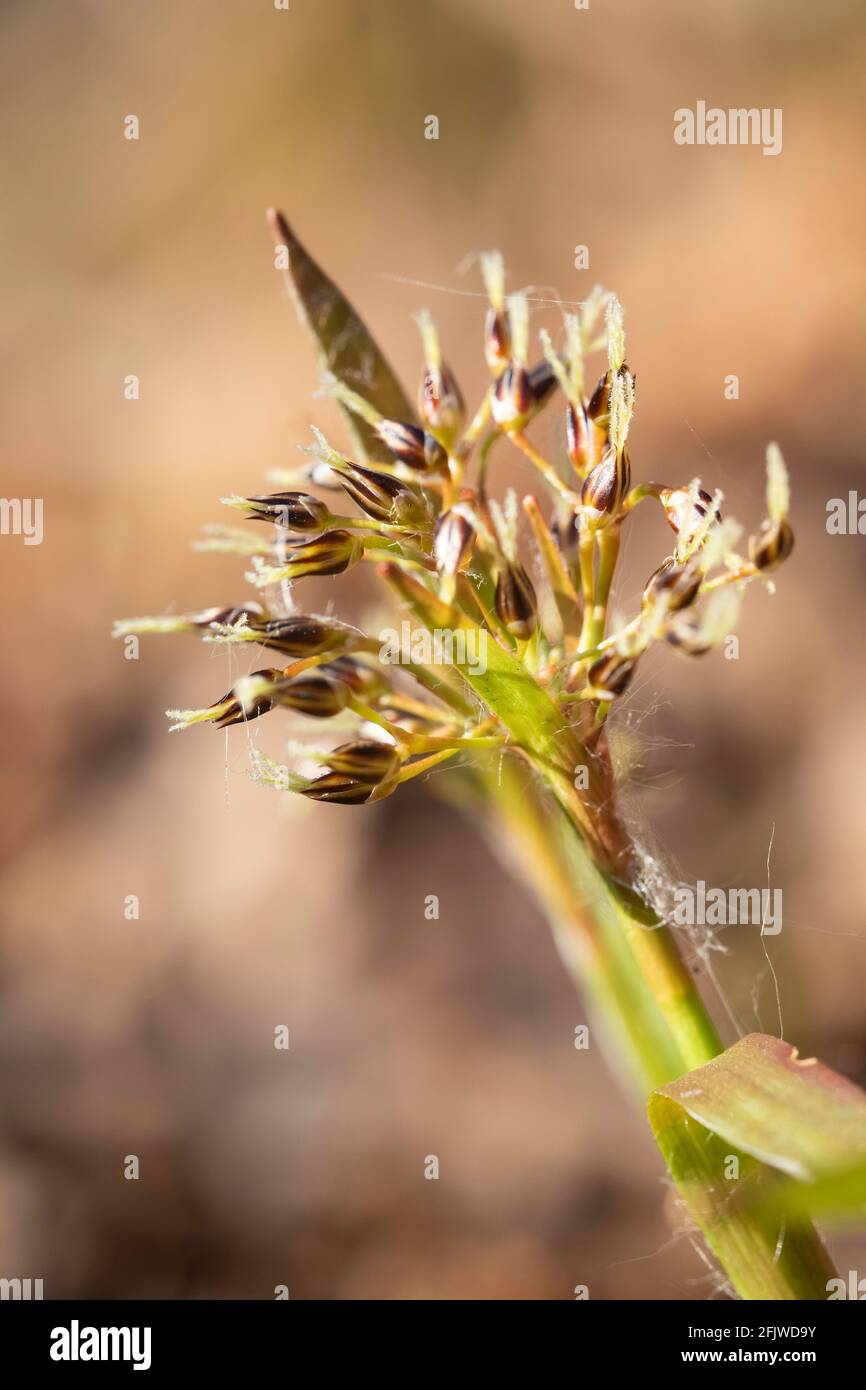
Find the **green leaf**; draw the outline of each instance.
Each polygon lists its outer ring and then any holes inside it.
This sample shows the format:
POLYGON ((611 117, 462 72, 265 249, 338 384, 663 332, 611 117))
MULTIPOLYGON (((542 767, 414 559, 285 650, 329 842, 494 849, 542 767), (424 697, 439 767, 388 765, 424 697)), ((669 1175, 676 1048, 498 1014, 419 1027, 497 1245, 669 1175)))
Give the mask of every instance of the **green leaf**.
MULTIPOLYGON (((308 328, 315 342, 322 367, 352 388, 387 418, 415 423, 415 413, 394 373, 355 309, 309 254, 295 235, 282 213, 271 210, 268 217, 276 242, 287 246, 289 261, 287 278, 300 319, 308 328)), ((340 409, 353 444, 362 461, 381 456, 382 448, 371 425, 340 405, 340 409)))
POLYGON ((769 1035, 748 1035, 720 1056, 651 1094, 648 1109, 652 1129, 676 1184, 706 1238, 744 1298, 825 1298, 832 1268, 822 1246, 801 1220, 810 1208, 809 1195, 826 1203, 836 1188, 856 1204, 862 1197, 866 1175, 866 1094, 813 1058, 801 1059, 795 1047, 769 1035))

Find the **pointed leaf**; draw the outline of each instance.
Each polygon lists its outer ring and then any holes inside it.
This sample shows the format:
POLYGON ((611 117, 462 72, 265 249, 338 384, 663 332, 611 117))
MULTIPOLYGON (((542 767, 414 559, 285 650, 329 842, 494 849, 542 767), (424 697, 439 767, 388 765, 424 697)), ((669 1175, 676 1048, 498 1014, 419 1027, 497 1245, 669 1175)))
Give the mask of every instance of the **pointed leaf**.
MULTIPOLYGON (((394 373, 358 314, 339 289, 312 258, 295 235, 282 213, 271 210, 268 217, 276 243, 287 246, 289 261, 287 280, 300 318, 314 339, 322 366, 362 396, 386 418, 415 423, 415 413, 394 373)), ((354 447, 363 460, 381 457, 382 449, 372 426, 339 405, 354 447)))

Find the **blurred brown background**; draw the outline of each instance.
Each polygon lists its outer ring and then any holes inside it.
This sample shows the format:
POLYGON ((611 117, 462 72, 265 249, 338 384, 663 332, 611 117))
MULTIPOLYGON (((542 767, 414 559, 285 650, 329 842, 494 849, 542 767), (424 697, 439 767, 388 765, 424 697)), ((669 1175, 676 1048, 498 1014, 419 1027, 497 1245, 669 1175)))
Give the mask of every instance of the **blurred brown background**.
MULTIPOLYGON (((293 1, 287 14, 260 0, 16 3, 1 12, 3 495, 45 498, 44 544, 0 538, 4 625, 0 999, 0 1276, 44 1277, 46 1296, 268 1297, 284 1282, 298 1298, 567 1298, 579 1282, 596 1298, 705 1298, 715 1287, 686 1239, 670 1240, 662 1169, 638 1108, 614 1086, 599 1052, 575 1053, 572 1030, 585 1019, 534 905, 496 865, 478 832, 422 785, 369 810, 289 806, 245 777, 250 732, 166 734, 165 707, 209 702, 227 687, 227 657, 186 638, 145 639, 136 663, 108 636, 114 616, 188 609, 243 596, 242 561, 192 554, 188 542, 227 491, 262 491, 267 469, 291 464, 313 421, 340 432, 274 268, 262 211, 275 202, 359 306, 412 388, 420 361, 412 310, 433 309, 470 401, 482 390, 481 301, 401 281, 478 291, 477 265, 460 272, 466 254, 499 245, 518 284, 577 301, 599 279, 622 296, 639 394, 633 456, 636 475, 721 485, 729 512, 752 524, 762 515, 764 444, 778 437, 793 474, 797 551, 774 596, 749 591, 736 661, 657 656, 626 713, 646 742, 635 807, 689 883, 761 885, 774 823, 773 881, 784 889, 784 931, 768 944, 780 983, 786 1037, 866 1082, 866 925, 861 911, 865 540, 825 534, 826 499, 864 488, 864 12, 859 0, 596 1, 583 13, 566 0, 293 1), (697 103, 784 108, 784 149, 677 147, 672 138, 674 110, 697 103), (140 1156, 141 1180, 123 1180, 124 1155, 140 1156), (424 921, 425 894, 440 895, 441 920, 424 921), (272 1048, 277 1023, 291 1028, 290 1053, 272 1048), (139 142, 121 138, 126 114, 141 118, 139 142), (141 376, 141 400, 123 399, 126 374, 141 376), (423 1180, 424 1156, 440 1157, 440 1181, 423 1180), (140 921, 124 920, 125 895, 140 896, 140 921), (574 245, 587 244, 591 269, 574 271, 574 245), (439 142, 423 139, 425 115, 440 117, 439 142), (740 400, 723 399, 726 374, 740 376, 740 400)), ((779 1028, 772 983, 753 934, 740 933, 715 963, 743 1030, 779 1028)), ((669 532, 648 512, 632 534, 619 600, 627 608, 669 546, 669 532)), ((866 1269, 866 1241, 853 1234, 833 1238, 842 1268, 866 1269)), ((307 591, 310 604, 345 603, 352 576, 307 591)), ((286 723, 256 724, 255 743, 279 757, 286 723)), ((537 437, 555 449, 559 425, 549 417, 537 437)), ((502 481, 527 478, 501 451, 502 481)))

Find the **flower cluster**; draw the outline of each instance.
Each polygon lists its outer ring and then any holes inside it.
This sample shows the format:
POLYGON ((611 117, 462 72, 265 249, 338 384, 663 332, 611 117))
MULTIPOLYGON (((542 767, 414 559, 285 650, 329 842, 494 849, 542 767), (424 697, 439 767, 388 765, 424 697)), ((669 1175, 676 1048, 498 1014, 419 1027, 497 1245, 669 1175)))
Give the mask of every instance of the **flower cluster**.
POLYGON ((489 306, 482 336, 490 383, 471 417, 429 314, 419 315, 424 359, 415 418, 388 418, 347 380, 328 373, 323 390, 360 421, 373 445, 363 456, 346 457, 317 430, 300 469, 277 477, 280 491, 221 499, 254 526, 208 526, 198 547, 244 555, 255 600, 180 616, 118 622, 115 634, 190 630, 217 644, 253 643, 288 660, 288 665, 255 670, 205 709, 169 711, 175 729, 206 721, 221 727, 245 723, 279 707, 319 721, 354 715, 357 737, 332 749, 303 749, 328 770, 314 777, 289 772, 255 754, 256 777, 315 799, 357 804, 385 796, 403 782, 463 750, 507 747, 524 753, 520 721, 508 718, 509 697, 490 698, 488 686, 464 666, 436 667, 409 660, 398 670, 382 662, 377 638, 331 617, 295 613, 293 584, 308 576, 334 576, 372 560, 403 612, 428 629, 483 633, 509 660, 501 667, 516 689, 541 691, 584 746, 595 741, 649 646, 663 641, 690 658, 709 652, 731 632, 745 585, 772 572, 792 551, 787 474, 778 446, 767 449, 767 517, 740 554, 741 527, 721 514, 722 494, 706 492, 698 479, 681 484, 635 482, 628 440, 636 401, 636 378, 626 362, 623 311, 616 297, 596 287, 577 315, 565 314, 561 347, 542 331, 540 360, 530 362, 529 304, 524 293, 506 294, 502 258, 495 252, 481 258, 489 306), (612 628, 609 611, 623 525, 641 502, 657 505, 674 534, 673 550, 648 579, 636 614, 612 628), (489 492, 493 449, 504 440, 521 451, 549 505, 532 493, 520 502, 510 489, 499 503, 489 492), (562 459, 547 459, 529 438, 526 430, 545 407, 564 410, 566 448, 562 459), (608 364, 597 380, 586 376, 589 359, 603 350, 608 364))

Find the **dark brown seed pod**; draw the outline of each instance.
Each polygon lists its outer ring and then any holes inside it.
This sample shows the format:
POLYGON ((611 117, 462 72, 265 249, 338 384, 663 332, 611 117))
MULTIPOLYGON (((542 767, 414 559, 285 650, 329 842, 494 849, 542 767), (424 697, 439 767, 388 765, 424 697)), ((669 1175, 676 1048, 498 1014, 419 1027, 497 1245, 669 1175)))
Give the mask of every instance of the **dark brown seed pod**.
POLYGON ((602 459, 586 476, 581 491, 582 514, 590 523, 598 522, 617 512, 630 485, 630 462, 627 450, 618 455, 609 448, 602 459))
POLYGON ((390 475, 352 463, 346 463, 341 467, 339 476, 347 493, 366 515, 378 520, 398 525, 429 524, 429 513, 423 498, 414 486, 390 475))
POLYGON ((289 541, 284 543, 279 563, 288 571, 291 578, 299 578, 311 575, 327 576, 341 574, 362 558, 364 546, 357 536, 344 529, 339 528, 327 532, 309 541, 289 541))
POLYGON ((587 677, 587 684, 591 688, 595 698, 612 699, 622 694, 631 682, 637 662, 614 652, 604 656, 595 661, 589 669, 587 677))
POLYGON ((414 425, 394 420, 382 419, 376 424, 376 431, 380 439, 393 457, 409 467, 421 470, 426 469, 425 448, 425 431, 414 425))
POLYGON ((325 774, 311 782, 303 791, 303 795, 314 800, 347 805, 360 805, 368 801, 375 790, 375 784, 354 779, 333 771, 325 774))
POLYGON ((507 310, 497 310, 490 308, 486 316, 484 347, 486 362, 492 374, 497 375, 507 366, 511 353, 511 332, 509 316, 507 310))
POLYGON ((295 658, 302 658, 341 648, 354 635, 351 629, 321 618, 302 615, 293 615, 289 617, 250 622, 249 626, 255 631, 262 645, 295 658))
POLYGON ((269 495, 255 495, 244 499, 249 508, 248 518, 272 523, 289 530, 304 532, 321 530, 331 519, 330 509, 319 499, 303 492, 283 492, 269 495))
POLYGON ((418 397, 419 416, 427 429, 453 439, 462 427, 465 416, 465 407, 462 394, 455 377, 445 362, 438 366, 428 363, 423 372, 418 397))
POLYGON ((527 374, 534 407, 537 411, 544 405, 556 387, 557 380, 553 369, 548 360, 544 359, 529 369, 527 374))
POLYGON ((522 641, 528 640, 536 629, 538 617, 537 596, 532 582, 523 566, 515 563, 503 569, 497 579, 495 594, 495 608, 500 620, 512 636, 522 641))
POLYGON ((657 595, 664 594, 667 598, 668 611, 679 611, 691 605, 697 597, 701 583, 701 574, 684 566, 677 565, 674 560, 668 559, 648 580, 644 593, 644 602, 650 601, 657 595))
POLYGON ((216 719, 217 727, 224 728, 255 719, 270 711, 276 702, 276 691, 282 679, 282 672, 272 668, 265 668, 241 679, 220 699, 210 707, 215 710, 224 704, 230 706, 216 719))
POLYGON ((794 532, 785 519, 774 522, 770 521, 764 522, 759 533, 751 537, 749 543, 749 557, 758 570, 766 572, 776 569, 791 555, 794 545, 794 532))
POLYGON ((348 686, 342 681, 325 674, 323 667, 316 670, 310 671, 288 680, 282 680, 276 692, 276 702, 298 713, 317 718, 330 718, 341 712, 348 704, 350 693, 348 686))
POLYGON ((317 668, 321 673, 345 684, 351 693, 366 701, 376 698, 389 689, 389 683, 380 666, 368 663, 350 655, 341 655, 317 668))
POLYGON ((491 411, 494 422, 504 430, 520 428, 529 418, 535 404, 535 399, 528 371, 523 366, 513 363, 508 365, 498 378, 494 386, 491 398, 491 411))
POLYGON ((593 431, 586 410, 582 404, 575 406, 569 402, 566 408, 566 442, 569 459, 580 476, 584 475, 594 456, 593 431))
POLYGON ((587 405, 587 414, 589 419, 594 422, 607 417, 609 413, 611 384, 612 378, 611 372, 607 371, 599 380, 587 405))
POLYGON ((365 783, 377 784, 396 774, 399 770, 402 761, 400 753, 394 745, 373 739, 350 742, 339 746, 328 755, 327 762, 332 771, 365 783))
POLYGON ((443 575, 455 576, 465 565, 471 555, 475 536, 474 529, 468 520, 460 513, 449 510, 441 514, 437 521, 434 529, 433 550, 434 558, 438 572, 443 575))

